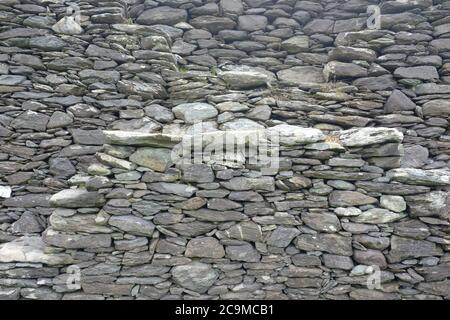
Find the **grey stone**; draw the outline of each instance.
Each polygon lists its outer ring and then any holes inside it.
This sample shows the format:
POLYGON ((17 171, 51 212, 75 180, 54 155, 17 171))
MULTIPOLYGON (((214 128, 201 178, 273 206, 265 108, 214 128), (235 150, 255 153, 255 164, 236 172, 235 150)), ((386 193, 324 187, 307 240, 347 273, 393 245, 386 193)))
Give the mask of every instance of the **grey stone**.
POLYGON ((402 111, 415 110, 416 106, 414 102, 407 96, 401 91, 396 89, 392 93, 389 97, 384 106, 384 109, 386 113, 391 113, 399 111, 402 111))
POLYGON ((22 83, 28 79, 24 76, 16 75, 0 75, 0 85, 4 85, 11 86, 18 85, 22 83))
POLYGON ((60 265, 69 264, 74 261, 70 255, 63 253, 49 253, 45 252, 45 245, 40 236, 23 236, 25 237, 18 238, 8 243, 0 244, 0 262, 5 263, 15 262, 34 263, 41 263, 51 265, 60 265))
POLYGON ((409 214, 413 217, 424 217, 435 216, 447 219, 449 218, 450 198, 448 192, 442 191, 433 191, 429 193, 412 196, 408 196, 405 198, 409 209, 409 214))
POLYGON ((367 69, 352 63, 348 63, 336 61, 331 61, 325 65, 323 72, 325 78, 327 82, 336 79, 340 79, 355 78, 364 77, 368 75, 367 69))
POLYGON ((182 197, 186 197, 188 198, 192 196, 197 190, 195 187, 183 184, 160 182, 159 183, 155 183, 149 184, 149 188, 155 191, 165 194, 174 194, 182 197))
POLYGON ((210 237, 204 237, 200 238, 196 238, 189 241, 186 248, 185 256, 189 257, 212 258, 217 259, 221 258, 225 256, 225 252, 223 247, 216 238, 210 237))
POLYGON ((135 59, 131 56, 121 53, 118 51, 111 49, 104 48, 91 44, 90 44, 86 50, 86 55, 95 57, 108 58, 118 62, 129 62, 134 60, 135 59))
POLYGON ((371 62, 376 60, 377 56, 376 52, 370 49, 353 47, 337 46, 328 52, 328 58, 330 61, 335 60, 339 61, 350 62, 354 60, 362 60, 371 62))
POLYGON ((254 68, 246 66, 237 66, 228 71, 219 72, 218 76, 225 81, 226 85, 231 89, 235 89, 239 90, 244 89, 250 89, 268 85, 274 80, 274 75, 267 71, 261 68, 254 68))
POLYGON ((238 261, 249 262, 259 262, 261 257, 261 256, 254 247, 250 244, 245 244, 241 245, 234 245, 226 246, 226 254, 229 259, 238 261))
POLYGON ((438 79, 439 75, 436 69, 436 67, 432 66, 418 66, 414 67, 401 67, 397 68, 394 72, 394 76, 401 78, 411 78, 423 80, 427 80, 438 79))
POLYGON ((240 221, 245 219, 246 215, 236 211, 218 211, 206 209, 199 209, 192 211, 185 211, 184 213, 190 216, 194 217, 198 220, 207 221, 217 222, 234 221, 240 221))
POLYGON ((423 113, 426 117, 427 116, 448 117, 450 114, 450 104, 448 100, 440 99, 435 99, 424 103, 422 107, 423 113))
POLYGON ((183 120, 189 124, 193 124, 208 119, 216 117, 218 113, 217 109, 211 105, 206 103, 185 103, 187 104, 182 104, 175 107, 172 110, 176 117, 183 120))
POLYGON ((300 234, 300 232, 297 228, 278 226, 270 235, 267 239, 266 241, 267 245, 273 246, 281 248, 284 248, 288 246, 296 236, 300 234))
POLYGON ((12 229, 13 233, 18 234, 39 233, 43 231, 44 229, 42 225, 34 214, 30 212, 24 212, 18 220, 12 224, 12 229))
POLYGON ((104 197, 100 194, 96 192, 91 192, 81 189, 67 189, 59 192, 53 195, 50 199, 50 205, 57 207, 76 208, 89 207, 101 207, 105 202, 104 197))
POLYGON ((166 6, 158 7, 144 11, 136 20, 137 23, 147 25, 163 24, 168 25, 174 25, 181 21, 185 21, 187 17, 187 13, 186 10, 173 8, 166 6))
POLYGON ((181 137, 177 136, 158 133, 150 133, 127 131, 108 131, 102 131, 106 137, 107 141, 112 144, 118 145, 135 146, 139 146, 158 147, 171 148, 181 142, 181 137))
POLYGON ((296 66, 298 67, 293 67, 289 69, 285 69, 277 72, 277 76, 279 80, 285 82, 294 84, 299 86, 302 88, 310 88, 318 85, 325 82, 321 68, 309 66, 296 66))
POLYGON ((201 29, 205 29, 214 34, 215 34, 222 30, 233 29, 237 24, 231 19, 227 17, 204 16, 200 16, 190 20, 190 24, 196 28, 201 29))
POLYGON ((203 293, 207 291, 214 283, 218 277, 218 272, 212 269, 210 265, 198 262, 193 262, 187 265, 176 266, 171 270, 172 278, 175 283, 182 287, 199 293, 203 293))
POLYGON ((325 266, 329 268, 335 269, 350 270, 354 267, 354 264, 351 258, 347 256, 343 256, 325 253, 322 256, 323 261, 325 266))
POLYGON ((268 133, 273 135, 278 136, 280 143, 285 145, 289 145, 308 144, 313 143, 324 140, 325 138, 324 134, 320 130, 311 128, 303 128, 295 126, 284 124, 279 125, 275 126, 268 129, 268 133))
POLYGON ((59 247, 69 249, 74 249, 105 248, 110 247, 111 243, 111 236, 107 234, 92 234, 88 235, 76 234, 69 234, 61 233, 51 229, 47 229, 43 235, 43 240, 47 245, 59 247))
POLYGON ((359 129, 353 129, 341 131, 339 137, 343 145, 349 147, 353 147, 364 146, 374 144, 379 144, 389 142, 401 142, 403 139, 403 134, 399 131, 395 129, 387 128, 361 128, 359 129))
POLYGON ((333 191, 329 197, 329 202, 331 206, 340 207, 348 207, 357 206, 376 203, 378 199, 363 194, 359 192, 353 191, 333 191))
POLYGON ((308 50, 309 48, 309 38, 306 36, 295 36, 286 40, 281 43, 281 47, 289 53, 293 54, 308 50))
POLYGON ((51 35, 47 35, 45 36, 40 36, 31 38, 29 44, 31 48, 35 48, 39 50, 46 51, 61 51, 67 44, 67 43, 58 37, 51 35))
POLYGON ((225 229, 225 233, 228 237, 236 239, 245 241, 260 242, 262 241, 262 231, 261 226, 251 221, 245 221, 237 224, 226 230, 225 229))
POLYGON ((56 209, 51 215, 49 220, 50 224, 54 230, 58 231, 75 232, 98 233, 109 233, 113 231, 110 228, 96 223, 96 215, 86 214, 77 214, 71 210, 63 209, 56 209))
POLYGON ((296 246, 298 249, 306 251, 324 251, 328 253, 339 255, 347 256, 351 256, 352 254, 351 237, 347 237, 335 234, 317 234, 313 235, 307 234, 302 234, 297 237, 296 246))
POLYGON ((226 188, 233 191, 244 191, 248 190, 261 191, 275 191, 275 186, 273 177, 264 176, 264 177, 257 178, 235 177, 225 182, 221 182, 221 185, 226 188))
POLYGON ((248 32, 259 31, 264 31, 268 23, 268 19, 264 16, 258 15, 242 15, 244 16, 239 16, 238 21, 238 26, 239 30, 250 31, 248 32))
POLYGON ((31 129, 37 131, 45 131, 47 124, 49 121, 50 117, 44 114, 32 111, 26 111, 22 113, 11 122, 11 126, 17 129, 31 129))
POLYGON ((19 196, 15 196, 8 198, 3 201, 3 205, 9 207, 31 208, 38 207, 50 207, 50 202, 51 194, 42 194, 36 193, 38 194, 30 194, 19 196))
POLYGON ((413 258, 425 257, 437 255, 438 256, 442 255, 442 251, 435 243, 423 240, 416 240, 405 238, 400 237, 393 235, 391 238, 391 249, 387 257, 390 263, 395 263, 400 262, 403 260, 413 258))
POLYGON ((47 128, 50 129, 64 127, 71 125, 73 122, 73 117, 66 113, 58 111, 55 111, 50 118, 48 123, 47 124, 47 128))
POLYGON ((400 182, 408 184, 420 185, 425 186, 439 186, 450 185, 450 171, 443 169, 426 170, 411 168, 397 168, 389 171, 387 175, 391 178, 391 180, 400 182))
POLYGON ((360 223, 375 224, 381 224, 393 222, 406 217, 406 214, 402 213, 397 213, 384 209, 378 208, 375 208, 364 211, 359 215, 351 218, 352 221, 360 223))
POLYGON ((382 207, 395 212, 401 212, 406 210, 406 203, 402 196, 387 195, 383 195, 380 199, 380 204, 382 207))
POLYGON ((341 227, 339 220, 335 214, 329 213, 323 213, 303 212, 301 216, 302 221, 309 227, 315 230, 323 232, 332 233, 339 231, 341 227))
POLYGON ((140 166, 146 167, 158 172, 165 172, 172 164, 172 152, 170 149, 162 148, 154 148, 147 147, 143 148, 138 148, 129 158, 131 162, 135 163, 140 166))

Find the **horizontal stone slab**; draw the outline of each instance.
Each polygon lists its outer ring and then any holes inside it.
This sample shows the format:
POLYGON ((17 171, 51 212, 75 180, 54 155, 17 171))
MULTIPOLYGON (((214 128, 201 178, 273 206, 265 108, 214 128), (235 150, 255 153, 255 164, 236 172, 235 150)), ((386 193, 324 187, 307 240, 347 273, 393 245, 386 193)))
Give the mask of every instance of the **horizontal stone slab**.
POLYGON ((45 252, 45 245, 40 236, 24 236, 8 243, 0 244, 0 262, 3 263, 15 262, 34 263, 41 263, 49 265, 63 265, 72 263, 72 257, 67 254, 54 254, 45 252))

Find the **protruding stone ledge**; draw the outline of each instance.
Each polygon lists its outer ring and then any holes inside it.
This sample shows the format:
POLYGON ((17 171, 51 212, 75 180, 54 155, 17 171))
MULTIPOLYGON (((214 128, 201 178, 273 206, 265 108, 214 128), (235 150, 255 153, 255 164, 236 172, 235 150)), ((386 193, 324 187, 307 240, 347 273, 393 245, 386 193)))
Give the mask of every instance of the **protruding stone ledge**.
MULTIPOLYGON (((292 125, 282 124, 270 128, 258 130, 238 130, 222 131, 204 132, 197 135, 173 135, 158 133, 146 133, 127 131, 103 131, 109 143, 115 145, 140 146, 145 146, 171 148, 183 140, 193 138, 200 135, 206 140, 210 137, 226 136, 237 137, 248 136, 254 134, 261 134, 269 138, 275 135, 279 137, 280 144, 288 146, 302 145, 325 141, 328 143, 326 134, 319 129, 298 127, 292 125)), ((331 136, 335 138, 337 143, 347 147, 359 147, 390 142, 402 143, 403 138, 403 134, 396 129, 390 128, 360 128, 341 131, 337 132, 333 132, 331 136)))

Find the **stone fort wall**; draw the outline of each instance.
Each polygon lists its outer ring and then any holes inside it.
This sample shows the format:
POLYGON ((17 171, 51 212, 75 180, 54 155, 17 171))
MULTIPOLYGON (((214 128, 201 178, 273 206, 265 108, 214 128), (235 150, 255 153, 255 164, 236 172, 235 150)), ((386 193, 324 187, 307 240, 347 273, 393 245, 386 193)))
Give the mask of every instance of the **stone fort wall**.
POLYGON ((449 103, 450 1, 364 1, 224 0, 90 1, 0 0, 0 299, 44 299, 115 298, 162 299, 177 298, 334 299, 447 299, 450 291, 449 269, 449 103), (259 167, 248 163, 179 166, 169 163, 167 137, 183 137, 193 133, 193 124, 201 120, 203 132, 269 130, 281 133, 280 170, 263 176, 259 167), (368 27, 368 6, 379 4, 381 16, 380 28, 368 27), (378 265, 382 287, 369 291, 366 278, 374 276, 378 265), (81 288, 68 288, 67 280, 80 268, 81 288))

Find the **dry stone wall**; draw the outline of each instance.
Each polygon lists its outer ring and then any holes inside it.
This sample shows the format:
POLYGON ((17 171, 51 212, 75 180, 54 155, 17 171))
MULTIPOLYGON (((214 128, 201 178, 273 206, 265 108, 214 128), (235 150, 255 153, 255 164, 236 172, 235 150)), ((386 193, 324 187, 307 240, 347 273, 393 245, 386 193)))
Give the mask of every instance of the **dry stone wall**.
POLYGON ((198 0, 148 0, 100 1, 0 0, 0 299, 120 298, 323 298, 334 299, 391 298, 420 299, 447 298, 450 292, 449 267, 449 163, 450 157, 449 112, 450 2, 441 0, 392 1, 198 0), (194 167, 186 172, 165 162, 168 153, 144 148, 146 139, 156 139, 162 149, 169 149, 166 138, 197 134, 193 125, 201 120, 203 132, 271 129, 303 137, 312 133, 298 128, 315 128, 317 142, 299 140, 282 151, 279 173, 261 176, 260 168, 248 164, 238 167, 218 165, 194 167), (375 272, 366 266, 381 266, 382 289, 367 290, 366 278, 375 272), (382 23, 378 29, 368 28, 369 5, 379 5, 382 23), (82 290, 67 288, 73 264, 82 269, 82 290), (368 140, 371 132, 361 129, 382 127, 382 140, 368 140), (211 256, 199 256, 198 248, 209 248, 211 256))

